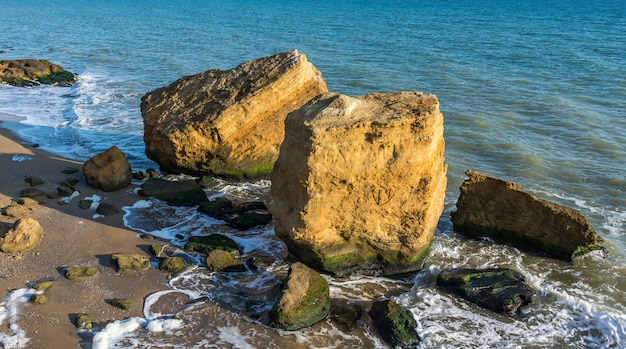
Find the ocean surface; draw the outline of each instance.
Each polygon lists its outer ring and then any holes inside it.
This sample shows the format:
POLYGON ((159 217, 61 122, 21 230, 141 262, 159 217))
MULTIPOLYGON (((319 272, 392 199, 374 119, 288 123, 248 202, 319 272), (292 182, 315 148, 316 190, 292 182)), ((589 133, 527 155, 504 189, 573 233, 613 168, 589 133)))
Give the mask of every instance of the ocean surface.
MULTIPOLYGON (((413 311, 423 348, 626 348, 626 4, 623 0, 433 1, 356 1, 150 0, 124 1, 0 0, 0 59, 38 58, 50 60, 80 75, 76 86, 20 88, 0 84, 0 113, 17 121, 3 123, 28 142, 67 157, 84 160, 115 144, 127 154, 135 170, 157 166, 144 156, 140 97, 185 75, 216 69, 228 69, 249 60, 297 48, 322 72, 330 90, 355 96, 371 92, 420 91, 438 95, 445 120, 446 158, 449 168, 446 206, 423 270, 401 279, 360 277, 337 279, 329 278, 332 296, 363 304, 380 297, 390 297, 413 311), (582 210, 606 242, 606 253, 595 252, 570 263, 534 256, 485 240, 469 240, 453 232, 450 219, 466 169, 517 182, 537 197, 582 210), (522 272, 537 291, 536 300, 517 317, 500 316, 477 308, 434 287, 437 272, 450 267, 508 267, 522 272)), ((279 256, 279 261, 259 271, 228 276, 209 273, 202 267, 192 267, 170 280, 171 291, 147 297, 143 318, 130 318, 95 330, 89 348, 386 348, 366 320, 349 333, 328 320, 302 331, 278 331, 262 324, 272 304, 270 295, 288 269, 284 244, 274 237, 271 225, 243 233, 227 232, 244 247, 244 254, 279 256), (182 321, 154 306, 174 295, 196 300, 185 309, 182 321)), ((190 236, 222 231, 221 223, 184 208, 166 208, 159 202, 139 199, 135 205, 125 208, 124 221, 130 228, 166 239, 178 247, 190 236)), ((24 301, 32 290, 22 289, 0 296, 0 344, 8 348, 28 348, 28 339, 20 327, 20 312, 29 306, 24 301)), ((208 194, 242 200, 268 197, 269 181, 246 183, 219 182, 208 194)))

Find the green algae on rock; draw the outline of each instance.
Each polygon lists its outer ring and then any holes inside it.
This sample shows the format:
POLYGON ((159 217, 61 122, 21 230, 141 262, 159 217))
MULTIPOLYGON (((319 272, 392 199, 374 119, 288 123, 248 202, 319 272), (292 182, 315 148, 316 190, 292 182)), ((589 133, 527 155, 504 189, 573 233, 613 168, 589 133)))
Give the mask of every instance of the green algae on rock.
POLYGON ((41 305, 47 303, 48 300, 46 296, 42 294, 34 294, 29 298, 29 302, 33 304, 41 305))
POLYGON ((204 253, 208 253, 213 250, 222 250, 230 252, 240 252, 240 246, 232 239, 224 235, 220 234, 211 234, 207 236, 192 236, 187 243, 184 248, 188 250, 204 253))
POLYGON ((147 270, 150 266, 150 260, 147 255, 131 253, 119 253, 111 255, 111 260, 117 264, 118 268, 118 272, 122 273, 129 270, 147 270))
POLYGON ((369 314, 374 325, 383 339, 394 346, 409 346, 414 345, 420 341, 420 339, 416 331, 417 323, 409 310, 401 306, 392 300, 374 301, 368 314, 369 314))
POLYGON ((19 60, 0 60, 0 81, 15 86, 35 86, 41 84, 45 84, 65 86, 71 86, 75 81, 76 75, 64 69, 59 65, 51 63, 47 60, 27 59, 21 59, 19 60))
POLYGON ((112 300, 111 301, 111 305, 117 308, 124 310, 129 310, 131 306, 132 302, 130 299, 114 299, 112 300))
POLYGON ((93 327, 93 323, 95 319, 93 315, 88 313, 80 313, 82 314, 77 314, 76 321, 76 327, 80 330, 91 330, 93 327))
POLYGON ((65 271, 65 277, 70 280, 77 280, 95 276, 98 272, 97 268, 89 266, 75 266, 71 267, 67 267, 65 271))
POLYGON ((182 270, 186 266, 184 261, 181 257, 175 256, 173 257, 167 257, 159 259, 159 269, 164 272, 171 274, 177 273, 182 270))
POLYGON ((218 271, 235 272, 246 271, 246 269, 242 262, 237 258, 230 252, 224 250, 216 249, 209 252, 206 258, 206 264, 209 271, 218 271))
POLYGON ((47 281, 41 281, 34 284, 33 284, 32 288, 38 291, 45 291, 51 287, 53 286, 54 282, 49 280, 47 281))

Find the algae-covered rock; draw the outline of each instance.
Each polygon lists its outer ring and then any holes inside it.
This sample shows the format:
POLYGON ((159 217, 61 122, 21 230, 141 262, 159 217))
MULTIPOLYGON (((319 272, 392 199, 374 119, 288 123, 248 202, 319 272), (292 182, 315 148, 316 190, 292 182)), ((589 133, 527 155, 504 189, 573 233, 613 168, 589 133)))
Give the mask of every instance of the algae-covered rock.
POLYGON ((42 294, 34 294, 30 297, 29 301, 30 303, 40 305, 45 304, 47 301, 48 300, 46 296, 42 294))
POLYGON ((16 60, 0 60, 0 82, 4 82, 16 86, 36 86, 40 84, 47 84, 65 86, 71 86, 75 80, 75 75, 58 65, 45 60, 29 59, 18 59, 16 60))
POLYGON ((373 302, 371 309, 368 313, 371 318, 373 323, 381 337, 387 342, 394 346, 411 346, 419 343, 420 339, 416 331, 417 323, 410 311, 391 300, 386 300, 373 302))
POLYGON ((54 282, 52 281, 40 281, 42 282, 38 282, 33 285, 32 288, 38 291, 45 291, 51 287, 53 286, 54 282))
POLYGON ((129 270, 147 270, 150 266, 150 260, 147 255, 139 254, 125 253, 112 254, 111 260, 118 265, 118 270, 120 273, 129 270))
POLYGON ((209 252, 207 256, 206 261, 207 267, 209 271, 241 272, 246 270, 246 269, 242 262, 234 256, 233 257, 232 253, 227 251, 217 249, 209 252))
POLYGON ((111 305, 117 308, 124 310, 129 310, 131 306, 132 302, 130 299, 114 299, 111 301, 111 305))
POLYGON ((43 234, 43 229, 37 221, 31 218, 22 218, 17 220, 0 241, 0 251, 6 253, 16 253, 25 251, 36 247, 39 243, 43 234))
POLYGON ((360 319, 362 315, 362 311, 361 307, 357 304, 334 300, 331 303, 331 317, 335 322, 340 324, 344 326, 347 331, 351 331, 356 328, 356 322, 360 319))
POLYGON ((176 257, 169 257, 163 258, 159 260, 159 269, 167 273, 173 274, 178 272, 182 270, 184 268, 185 264, 184 260, 180 257, 174 256, 176 257))
POLYGON ((114 205, 109 203, 100 203, 96 209, 96 213, 102 215, 106 216, 110 216, 118 213, 119 209, 114 205))
POLYGON ((21 190, 19 196, 22 197, 26 197, 33 198, 41 196, 45 196, 46 193, 42 190, 37 188, 26 188, 21 190))
POLYGON ((271 214, 252 212, 248 212, 236 216, 230 221, 230 225, 235 228, 239 230, 246 230, 251 228, 268 224, 272 221, 272 216, 271 214))
POLYGON ((153 254, 154 256, 159 257, 163 249, 163 245, 157 244, 151 244, 149 247, 149 252, 153 254))
POLYGON ((192 236, 189 240, 185 247, 186 250, 190 250, 203 253, 207 253, 213 250, 217 249, 226 251, 231 252, 239 252, 240 248, 238 244, 233 240, 225 235, 219 234, 211 234, 207 236, 192 236))
POLYGON ((534 291, 531 287, 524 283, 524 276, 520 273, 513 270, 501 268, 480 269, 460 268, 458 269, 444 270, 437 276, 437 285, 442 288, 484 308, 497 312, 513 315, 519 312, 521 306, 531 303, 534 291))
POLYGON ((93 327, 93 323, 95 319, 93 315, 88 313, 82 313, 77 315, 76 322, 76 327, 80 330, 91 330, 93 327))
POLYGON ((88 266, 75 266, 71 267, 67 267, 65 271, 65 277, 70 280, 75 280, 82 279, 94 276, 98 273, 98 269, 94 267, 88 266))
POLYGON ((19 204, 12 204, 2 209, 2 213, 7 216, 17 218, 25 218, 29 216, 31 212, 27 207, 19 204))
POLYGON ((272 219, 271 214, 267 213, 267 207, 263 202, 259 201, 247 202, 239 204, 235 204, 231 201, 225 198, 218 198, 213 201, 205 201, 200 203, 198 210, 214 218, 226 221, 232 227, 239 230, 246 230, 257 226, 269 224, 272 219))
POLYGON ((81 200, 80 200, 78 205, 80 209, 89 209, 91 206, 93 202, 93 200, 85 199, 81 200))
POLYGON ((271 326, 288 330, 295 330, 313 325, 326 317, 330 311, 330 295, 328 283, 320 274, 302 263, 298 262, 291 266, 288 276, 283 283, 281 296, 270 311, 271 326))
POLYGON ((146 196, 153 197, 166 202, 171 205, 180 206, 195 206, 208 199, 201 185, 193 180, 171 181, 155 178, 151 178, 141 185, 142 194, 146 196))

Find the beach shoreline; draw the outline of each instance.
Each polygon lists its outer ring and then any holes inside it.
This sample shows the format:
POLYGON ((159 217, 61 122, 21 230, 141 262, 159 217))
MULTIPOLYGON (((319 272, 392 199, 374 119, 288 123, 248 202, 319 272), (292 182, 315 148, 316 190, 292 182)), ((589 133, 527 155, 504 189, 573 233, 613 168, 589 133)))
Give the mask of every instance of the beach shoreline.
MULTIPOLYGON (((2 121, 9 121, 4 114, 0 116, 0 164, 3 168, 0 184, 0 208, 19 201, 20 191, 31 186, 25 179, 31 176, 40 177, 45 183, 36 187, 48 193, 56 192, 57 184, 69 177, 78 179, 77 189, 81 195, 62 206, 57 199, 45 198, 46 202, 31 208, 30 217, 38 221, 43 228, 44 234, 39 244, 31 250, 14 254, 0 253, 0 306, 9 307, 7 297, 11 291, 30 287, 35 281, 54 280, 54 285, 44 293, 48 299, 47 304, 37 305, 25 302, 17 314, 17 319, 7 318, 0 325, 0 335, 18 336, 15 326, 26 333, 22 336, 29 339, 26 347, 35 349, 80 347, 81 343, 90 343, 91 335, 86 332, 78 332, 75 327, 75 314, 90 313, 95 317, 95 323, 99 326, 112 321, 134 316, 142 316, 144 298, 154 292, 168 289, 166 275, 156 268, 121 274, 110 260, 113 253, 140 253, 149 255, 148 245, 159 242, 144 240, 139 233, 124 226, 122 207, 131 205, 141 198, 134 192, 135 184, 115 192, 106 193, 88 186, 81 171, 69 175, 61 172, 68 167, 81 169, 82 163, 60 157, 24 143, 17 135, 3 127, 2 121), (102 201, 115 205, 121 211, 114 215, 94 218, 95 211, 77 207, 80 200, 94 195, 99 196, 102 201), (63 276, 65 266, 95 266, 99 271, 98 275, 84 280, 70 281, 63 276), (122 310, 109 305, 110 300, 115 298, 130 299, 132 304, 129 310, 122 310)), ((0 223, 7 227, 18 219, 1 215, 0 223)))

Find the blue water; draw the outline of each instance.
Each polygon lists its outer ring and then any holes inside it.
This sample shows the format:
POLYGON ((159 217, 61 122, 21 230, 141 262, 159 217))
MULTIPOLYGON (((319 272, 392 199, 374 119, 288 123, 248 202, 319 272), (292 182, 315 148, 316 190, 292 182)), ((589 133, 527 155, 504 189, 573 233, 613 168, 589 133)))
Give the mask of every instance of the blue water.
MULTIPOLYGON (((83 160, 115 144, 125 151, 136 169, 157 166, 143 156, 142 123, 139 107, 141 95, 183 76, 217 68, 229 69, 245 61, 297 48, 322 72, 330 90, 352 95, 409 90, 437 94, 445 120, 446 158, 450 168, 446 207, 425 271, 416 277, 414 286, 397 297, 414 311, 424 341, 420 347, 626 347, 626 255, 626 23, 626 2, 620 1, 384 1, 136 1, 0 1, 0 59, 45 58, 79 74, 79 82, 72 88, 45 87, 24 89, 0 85, 0 112, 26 117, 25 122, 5 124, 42 148, 83 160), (467 241, 452 232, 449 220, 466 168, 517 182, 538 197, 580 209, 607 241, 608 256, 591 256, 571 265, 531 258, 513 249, 481 242, 467 241), (545 299, 522 320, 511 324, 487 314, 477 314, 432 287, 432 275, 444 267, 467 265, 474 266, 513 266, 529 277, 545 299), (594 270, 607 271, 598 277, 594 270)), ((270 348, 284 344, 270 331, 260 328, 245 343, 253 348, 256 341, 270 348)), ((344 346, 375 347, 379 345, 365 329, 364 334, 344 339, 344 346)), ((306 334, 302 347, 331 345, 314 342, 306 334)), ((247 347, 214 339, 217 347, 247 347)), ((239 328, 231 323, 223 328, 239 328)))

